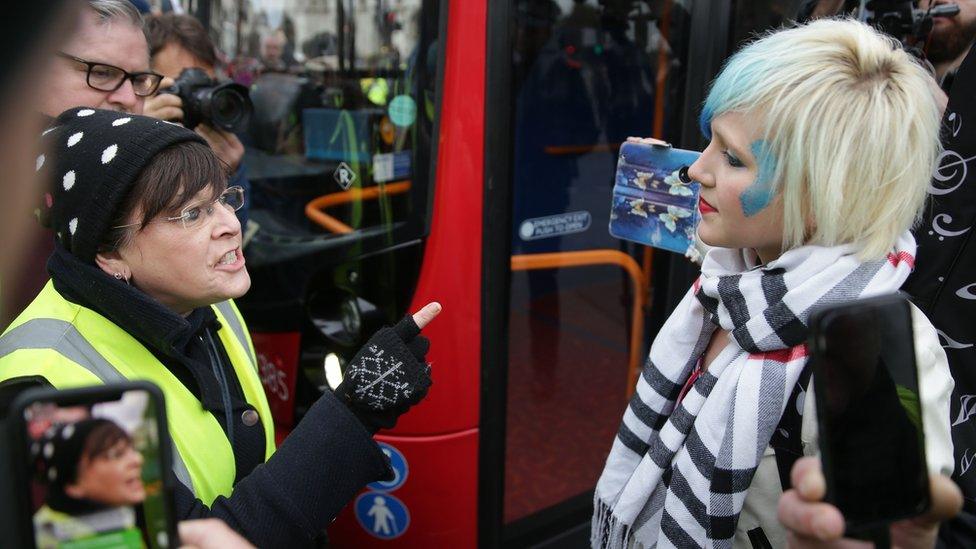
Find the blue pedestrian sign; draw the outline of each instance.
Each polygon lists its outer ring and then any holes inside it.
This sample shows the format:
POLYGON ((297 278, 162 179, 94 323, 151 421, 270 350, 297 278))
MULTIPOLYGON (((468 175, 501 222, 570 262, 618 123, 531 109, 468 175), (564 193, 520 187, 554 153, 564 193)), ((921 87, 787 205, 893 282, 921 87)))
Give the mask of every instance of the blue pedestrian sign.
POLYGON ((355 502, 355 513, 357 520, 367 533, 379 539, 388 540, 401 536, 409 527, 410 517, 407 508, 404 503, 397 498, 387 493, 367 491, 359 496, 355 502))
POLYGON ((394 447, 386 443, 378 442, 380 448, 390 461, 391 466, 394 472, 394 479, 387 481, 379 481, 369 484, 367 487, 372 490, 384 492, 391 492, 401 487, 406 480, 409 472, 409 468, 406 460, 402 453, 394 447))

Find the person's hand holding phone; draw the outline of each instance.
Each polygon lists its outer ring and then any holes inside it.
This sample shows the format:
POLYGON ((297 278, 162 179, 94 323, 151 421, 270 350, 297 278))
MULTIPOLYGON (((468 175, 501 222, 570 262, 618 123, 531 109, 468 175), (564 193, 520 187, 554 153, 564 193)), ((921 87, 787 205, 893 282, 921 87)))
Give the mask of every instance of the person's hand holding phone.
MULTIPOLYGON (((797 461, 791 472, 791 482, 794 487, 781 496, 778 507, 779 521, 788 529, 788 546, 797 549, 833 547, 838 548, 872 548, 872 543, 843 537, 845 525, 844 517, 836 507, 823 501, 827 489, 819 458, 806 457, 797 461)), ((940 522, 956 516, 960 512, 963 502, 960 489, 945 475, 930 475, 931 507, 926 514, 890 524, 891 545, 900 549, 933 548, 940 522)))
POLYGON ((9 415, 12 453, 15 472, 11 481, 15 486, 16 528, 13 545, 48 547, 79 544, 135 546, 134 539, 175 540, 177 535, 172 495, 172 477, 162 473, 172 468, 168 432, 161 389, 148 382, 121 382, 65 390, 43 387, 29 389, 17 396, 9 415))

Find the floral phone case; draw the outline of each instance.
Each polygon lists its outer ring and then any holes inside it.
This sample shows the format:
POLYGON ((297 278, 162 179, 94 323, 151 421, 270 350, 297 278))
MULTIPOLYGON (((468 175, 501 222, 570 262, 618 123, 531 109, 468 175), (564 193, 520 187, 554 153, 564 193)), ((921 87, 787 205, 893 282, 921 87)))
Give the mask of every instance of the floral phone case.
POLYGON ((680 174, 701 155, 697 152, 673 148, 669 145, 652 145, 625 141, 621 148, 615 178, 609 227, 610 234, 615 237, 682 254, 688 254, 694 249, 696 228, 700 218, 698 207, 699 183, 694 181, 683 180, 680 174))

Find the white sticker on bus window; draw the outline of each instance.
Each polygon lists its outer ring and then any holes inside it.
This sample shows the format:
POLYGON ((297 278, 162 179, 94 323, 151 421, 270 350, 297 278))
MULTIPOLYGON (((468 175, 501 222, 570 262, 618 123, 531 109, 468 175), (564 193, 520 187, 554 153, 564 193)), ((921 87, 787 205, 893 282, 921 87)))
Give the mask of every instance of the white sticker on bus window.
POLYGON ((589 228, 591 221, 591 214, 587 211, 577 211, 524 220, 519 227, 519 235, 522 240, 533 240, 554 237, 583 232, 589 228))
POLYGON ((350 188, 357 178, 357 174, 352 169, 349 165, 344 162, 340 162, 333 174, 333 177, 336 182, 343 190, 347 190, 350 188))
POLYGON ((373 155, 373 180, 378 183, 406 179, 410 178, 411 170, 411 150, 392 153, 382 153, 373 155))

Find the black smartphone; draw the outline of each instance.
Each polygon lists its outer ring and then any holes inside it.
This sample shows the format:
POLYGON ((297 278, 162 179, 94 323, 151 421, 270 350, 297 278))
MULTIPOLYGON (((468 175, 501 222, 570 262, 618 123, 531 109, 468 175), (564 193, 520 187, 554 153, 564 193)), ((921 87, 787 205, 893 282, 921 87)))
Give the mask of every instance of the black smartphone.
POLYGON ((179 546, 173 509, 173 488, 171 447, 167 431, 163 396, 155 385, 144 382, 128 382, 68 390, 38 389, 26 391, 13 403, 8 417, 19 537, 24 546, 39 548, 166 548, 179 546))
POLYGON ((920 514, 928 509, 930 501, 918 376, 910 304, 903 296, 897 294, 862 299, 818 310, 811 315, 810 347, 819 427, 822 463, 827 485, 826 500, 839 508, 846 520, 848 533, 855 533, 920 514))

